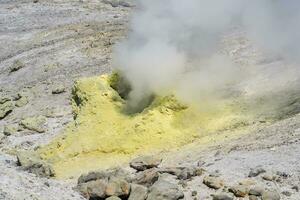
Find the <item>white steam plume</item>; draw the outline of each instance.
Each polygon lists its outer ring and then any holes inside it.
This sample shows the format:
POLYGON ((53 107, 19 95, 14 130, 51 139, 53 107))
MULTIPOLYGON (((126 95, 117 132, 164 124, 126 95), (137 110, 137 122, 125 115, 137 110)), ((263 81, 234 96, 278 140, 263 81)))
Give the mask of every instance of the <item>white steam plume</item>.
POLYGON ((300 60, 300 1, 294 0, 285 1, 281 0, 181 0, 138 0, 136 10, 132 18, 130 30, 128 38, 116 46, 114 57, 114 67, 121 72, 129 81, 132 87, 129 99, 134 105, 148 95, 153 94, 165 95, 174 92, 182 100, 201 102, 203 100, 224 98, 233 92, 255 96, 265 95, 269 92, 273 93, 290 90, 297 91, 299 84, 300 70, 299 66, 300 60), (239 27, 246 31, 248 37, 256 46, 285 61, 277 65, 265 65, 257 64, 244 67, 234 62, 231 58, 220 52, 220 46, 221 40, 225 33, 230 31, 234 27, 239 27))

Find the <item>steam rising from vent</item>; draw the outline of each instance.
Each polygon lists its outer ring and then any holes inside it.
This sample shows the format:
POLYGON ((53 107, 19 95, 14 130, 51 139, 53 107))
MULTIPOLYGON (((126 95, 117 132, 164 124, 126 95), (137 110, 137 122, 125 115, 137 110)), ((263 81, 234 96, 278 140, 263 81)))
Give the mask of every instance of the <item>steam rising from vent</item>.
POLYGON ((114 67, 121 72, 130 83, 132 89, 129 95, 129 102, 134 106, 151 94, 166 95, 174 93, 183 101, 199 102, 223 99, 234 96, 253 98, 257 98, 289 91, 298 92, 299 86, 300 64, 300 11, 300 0, 253 0, 249 1, 241 0, 138 0, 137 7, 132 19, 128 38, 116 46, 114 54, 114 67), (249 56, 254 62, 238 62, 235 56, 235 46, 228 47, 224 41, 228 41, 233 34, 242 32, 243 38, 237 45, 237 53, 242 52, 238 57, 249 56), (264 52, 264 61, 260 56, 259 52, 264 52), (250 43, 245 45, 249 39, 250 43))

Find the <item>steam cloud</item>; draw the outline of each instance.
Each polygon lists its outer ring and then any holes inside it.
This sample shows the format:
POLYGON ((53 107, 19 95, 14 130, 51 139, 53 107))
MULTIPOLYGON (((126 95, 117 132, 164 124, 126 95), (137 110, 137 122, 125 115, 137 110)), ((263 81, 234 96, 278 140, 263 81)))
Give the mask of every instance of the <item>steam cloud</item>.
POLYGON ((167 95, 174 92, 181 100, 197 102, 216 100, 235 95, 251 98, 255 98, 267 95, 282 94, 282 92, 295 91, 298 95, 300 71, 299 65, 300 61, 300 11, 300 0, 254 0, 248 1, 242 0, 138 0, 137 7, 132 19, 128 38, 116 46, 114 56, 114 67, 121 72, 130 82, 132 89, 129 95, 129 99, 133 106, 151 94, 167 95), (235 32, 237 30, 243 30, 247 39, 256 47, 266 55, 266 62, 260 61, 249 63, 238 63, 227 53, 219 49, 227 49, 222 46, 222 41, 226 34, 235 32))

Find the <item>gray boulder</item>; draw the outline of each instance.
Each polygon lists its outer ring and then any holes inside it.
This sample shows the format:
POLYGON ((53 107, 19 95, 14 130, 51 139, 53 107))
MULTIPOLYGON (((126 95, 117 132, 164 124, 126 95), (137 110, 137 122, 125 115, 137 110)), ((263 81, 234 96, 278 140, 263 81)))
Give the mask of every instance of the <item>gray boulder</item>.
POLYGON ((183 199, 184 197, 184 195, 182 191, 178 188, 177 184, 174 184, 160 178, 160 179, 153 184, 150 189, 149 192, 147 199, 148 200, 174 200, 183 199))
POLYGON ((95 181, 90 181, 86 183, 83 183, 78 185, 78 189, 83 195, 84 196, 89 199, 90 198, 104 198, 106 197, 105 190, 108 182, 104 180, 93 180, 95 181))
POLYGON ((156 167, 161 163, 162 159, 158 157, 152 156, 143 156, 135 159, 130 162, 130 167, 131 167, 139 171, 141 171, 155 167, 156 167))
POLYGON ((128 199, 129 200, 145 200, 147 197, 148 189, 145 187, 141 185, 135 184, 131 184, 131 190, 130 195, 128 199))

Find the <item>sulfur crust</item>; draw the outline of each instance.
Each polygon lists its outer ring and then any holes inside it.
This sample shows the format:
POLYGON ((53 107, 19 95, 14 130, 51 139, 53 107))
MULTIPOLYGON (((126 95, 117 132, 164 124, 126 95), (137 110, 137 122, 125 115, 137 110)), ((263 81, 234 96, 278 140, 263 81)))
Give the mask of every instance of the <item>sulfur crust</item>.
POLYGON ((77 176, 81 173, 96 169, 113 167, 127 162, 132 158, 138 155, 155 153, 169 151, 177 148, 194 141, 213 132, 234 126, 244 120, 236 110, 231 107, 221 105, 209 111, 203 112, 199 112, 192 105, 186 106, 178 102, 173 96, 163 97, 156 97, 153 103, 141 113, 130 115, 126 114, 123 110, 125 103, 115 90, 110 87, 108 76, 104 75, 99 77, 85 78, 77 82, 74 87, 74 93, 73 108, 76 118, 65 130, 62 136, 38 150, 42 158, 53 166, 57 177, 60 178, 67 178, 71 176, 77 176))

